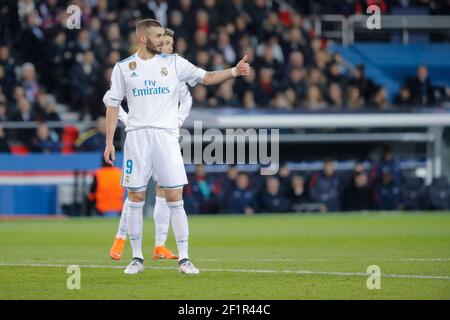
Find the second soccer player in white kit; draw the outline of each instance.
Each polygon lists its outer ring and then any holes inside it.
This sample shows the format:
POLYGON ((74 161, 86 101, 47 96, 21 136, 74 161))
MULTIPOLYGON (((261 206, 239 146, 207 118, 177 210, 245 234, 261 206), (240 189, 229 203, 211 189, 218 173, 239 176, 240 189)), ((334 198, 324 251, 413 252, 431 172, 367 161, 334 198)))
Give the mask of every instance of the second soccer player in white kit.
POLYGON ((115 159, 115 150, 113 144, 113 139, 117 124, 120 104, 125 96, 129 106, 127 133, 124 148, 124 159, 122 177, 122 185, 128 189, 128 201, 123 205, 128 207, 128 232, 133 254, 132 260, 125 270, 125 274, 136 274, 144 271, 142 248, 143 210, 146 186, 152 177, 165 192, 167 204, 170 210, 172 228, 177 242, 179 271, 188 274, 198 274, 199 270, 189 261, 188 248, 189 226, 182 199, 183 186, 188 183, 178 140, 178 103, 180 86, 185 82, 192 86, 201 83, 205 85, 214 85, 238 76, 247 76, 250 72, 250 67, 246 61, 246 55, 234 68, 218 71, 208 72, 197 67, 178 55, 160 55, 163 44, 164 29, 157 20, 147 19, 139 22, 136 29, 139 45, 137 53, 116 64, 112 73, 110 93, 110 103, 106 113, 107 125, 106 146, 104 154, 105 161, 112 166, 115 159))

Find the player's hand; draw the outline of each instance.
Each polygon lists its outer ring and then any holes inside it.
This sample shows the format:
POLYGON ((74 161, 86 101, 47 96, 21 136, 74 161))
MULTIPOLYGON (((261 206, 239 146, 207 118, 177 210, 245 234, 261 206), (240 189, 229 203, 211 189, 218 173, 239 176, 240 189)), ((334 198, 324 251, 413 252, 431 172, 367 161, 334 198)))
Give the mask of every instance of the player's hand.
POLYGON ((111 166, 114 166, 115 154, 115 148, 113 144, 107 144, 105 150, 104 155, 104 159, 107 164, 111 166))
POLYGON ((236 66, 236 71, 238 76, 248 76, 250 73, 250 66, 247 62, 248 57, 247 53, 238 63, 236 66))

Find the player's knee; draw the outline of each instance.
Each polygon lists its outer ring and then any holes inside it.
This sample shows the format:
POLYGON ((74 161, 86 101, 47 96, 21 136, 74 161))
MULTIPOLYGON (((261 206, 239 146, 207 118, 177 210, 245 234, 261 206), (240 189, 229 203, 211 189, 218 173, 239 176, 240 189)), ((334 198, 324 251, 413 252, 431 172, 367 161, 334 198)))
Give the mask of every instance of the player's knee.
POLYGON ((164 192, 166 202, 175 202, 182 201, 182 195, 183 189, 181 188, 179 189, 165 189, 164 192))
POLYGON ((145 201, 145 192, 130 192, 129 190, 128 195, 128 199, 133 202, 141 202, 145 201))

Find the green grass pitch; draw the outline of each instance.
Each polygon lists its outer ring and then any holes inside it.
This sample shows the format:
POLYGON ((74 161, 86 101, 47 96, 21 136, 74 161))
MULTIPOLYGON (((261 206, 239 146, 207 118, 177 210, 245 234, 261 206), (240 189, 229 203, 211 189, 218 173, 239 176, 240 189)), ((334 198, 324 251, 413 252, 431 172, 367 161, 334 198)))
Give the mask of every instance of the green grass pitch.
MULTIPOLYGON (((112 261, 108 255, 118 223, 118 219, 84 218, 61 220, 38 220, 0 221, 0 299, 243 299, 450 299, 450 213, 369 213, 365 214, 271 215, 239 216, 190 216, 190 258, 202 272, 197 276, 178 274, 175 261, 155 261, 151 260, 154 232, 153 219, 144 219, 144 251, 146 268, 143 274, 131 276, 123 274, 123 269, 131 257, 131 247, 127 243, 122 261, 112 261), (70 265, 79 265, 81 272, 81 289, 67 290, 66 282, 69 276, 66 268, 70 265), (372 264, 381 268, 381 289, 368 290, 366 270, 372 264)), ((175 250, 175 243, 171 231, 168 246, 175 250)))

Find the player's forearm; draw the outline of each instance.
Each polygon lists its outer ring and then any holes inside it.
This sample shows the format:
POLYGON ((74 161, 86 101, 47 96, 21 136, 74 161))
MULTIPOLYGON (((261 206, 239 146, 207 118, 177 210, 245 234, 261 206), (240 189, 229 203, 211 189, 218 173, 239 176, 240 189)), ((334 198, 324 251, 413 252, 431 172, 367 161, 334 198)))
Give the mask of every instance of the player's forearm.
POLYGON ((232 68, 229 68, 231 69, 227 69, 218 71, 207 72, 204 77, 202 83, 205 85, 213 85, 221 83, 227 80, 233 79, 232 68))
POLYGON ((113 144, 113 140, 115 131, 117 126, 119 112, 119 108, 110 106, 107 108, 106 115, 106 144, 113 144))

